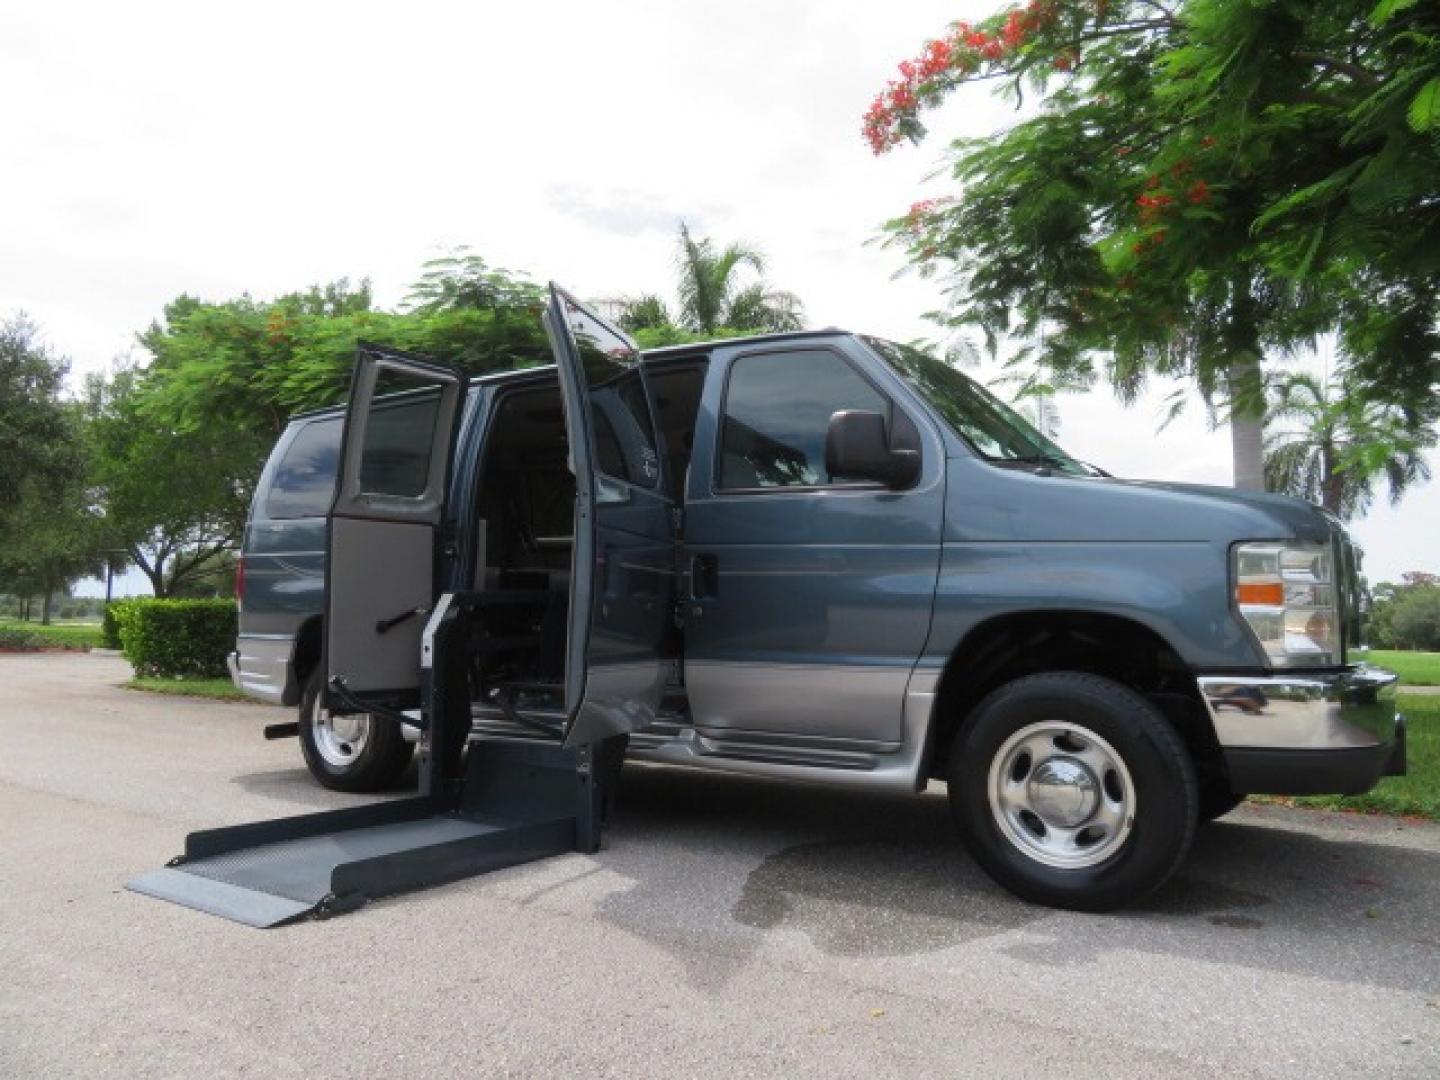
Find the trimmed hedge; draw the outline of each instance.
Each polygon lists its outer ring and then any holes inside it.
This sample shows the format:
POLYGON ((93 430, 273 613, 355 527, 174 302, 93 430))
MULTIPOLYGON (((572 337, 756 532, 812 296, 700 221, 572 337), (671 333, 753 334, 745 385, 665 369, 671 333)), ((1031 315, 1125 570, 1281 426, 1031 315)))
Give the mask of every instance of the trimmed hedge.
POLYGON ((114 603, 108 609, 116 623, 121 650, 139 677, 224 677, 227 673, 226 656, 234 649, 237 630, 237 608, 234 601, 226 599, 131 599, 114 603))
POLYGON ((0 626, 0 650, 7 651, 37 651, 46 645, 46 641, 33 632, 28 630, 14 627, 0 626))

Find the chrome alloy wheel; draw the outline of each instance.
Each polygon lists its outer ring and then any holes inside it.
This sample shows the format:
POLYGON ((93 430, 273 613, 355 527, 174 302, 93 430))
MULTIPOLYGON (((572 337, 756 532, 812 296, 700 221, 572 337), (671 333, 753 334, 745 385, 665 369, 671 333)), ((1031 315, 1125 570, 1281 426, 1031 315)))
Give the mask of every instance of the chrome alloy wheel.
POLYGON ((372 718, 367 714, 334 715, 322 706, 317 695, 311 714, 313 741, 316 750, 327 764, 342 769, 350 768, 363 752, 369 740, 372 718))
POLYGON ((1103 862, 1124 844, 1133 826, 1137 805, 1135 787, 1123 760, 1110 744, 1090 730, 1066 721, 1051 721, 1027 725, 1009 736, 993 757, 988 778, 988 801, 995 823, 1010 842, 1029 857, 1050 867, 1079 870, 1103 862))

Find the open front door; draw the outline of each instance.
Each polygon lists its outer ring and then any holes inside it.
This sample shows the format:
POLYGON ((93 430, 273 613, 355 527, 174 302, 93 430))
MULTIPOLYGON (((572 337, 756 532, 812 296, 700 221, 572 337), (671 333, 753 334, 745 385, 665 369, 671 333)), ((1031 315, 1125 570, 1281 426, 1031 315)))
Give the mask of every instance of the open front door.
POLYGON ((559 369, 576 495, 570 612, 566 656, 566 745, 577 745, 637 730, 654 720, 674 657, 675 520, 662 469, 653 410, 635 342, 553 284, 544 320, 559 369))
MULTIPOLYGON (((328 549, 325 603, 325 659, 328 688, 340 687, 343 695, 369 704, 405 707, 419 703, 421 634, 436 594, 439 536, 465 382, 457 368, 364 343, 358 349, 344 429, 337 489, 328 522, 328 549)), ((334 707, 354 706, 327 694, 334 707)))

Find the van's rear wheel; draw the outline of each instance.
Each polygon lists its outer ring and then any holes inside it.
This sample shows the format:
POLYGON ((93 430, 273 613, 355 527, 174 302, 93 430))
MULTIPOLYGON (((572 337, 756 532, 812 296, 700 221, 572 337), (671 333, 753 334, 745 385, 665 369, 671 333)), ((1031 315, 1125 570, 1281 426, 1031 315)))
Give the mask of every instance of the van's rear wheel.
POLYGON ((390 720, 365 714, 333 715, 320 701, 324 674, 318 668, 308 677, 300 706, 299 727, 301 747, 308 769, 318 782, 330 789, 348 792, 373 792, 385 790, 395 783, 407 766, 413 754, 413 746, 404 739, 398 724, 390 720))
POLYGON ((948 773, 951 806, 973 856, 992 877, 1022 898, 1053 906, 1101 912, 1139 899, 1163 883, 1181 863, 1193 838, 1198 812, 1198 791, 1193 765, 1178 733, 1150 702, 1126 686, 1096 675, 1064 672, 1027 676, 998 689, 978 705, 955 740, 948 773))

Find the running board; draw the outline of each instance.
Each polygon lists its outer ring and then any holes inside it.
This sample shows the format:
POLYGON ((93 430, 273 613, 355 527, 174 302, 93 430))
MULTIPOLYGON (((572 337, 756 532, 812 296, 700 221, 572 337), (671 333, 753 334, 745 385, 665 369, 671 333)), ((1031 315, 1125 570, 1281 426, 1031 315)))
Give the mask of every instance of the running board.
POLYGON ((474 742, 468 751, 465 783, 455 799, 412 798, 192 833, 186 839, 185 853, 165 867, 127 883, 130 890, 256 927, 277 926, 312 915, 322 918, 354 910, 372 899, 455 881, 486 872, 571 851, 594 852, 599 848, 600 799, 587 748, 565 749, 555 744, 474 742))

